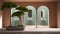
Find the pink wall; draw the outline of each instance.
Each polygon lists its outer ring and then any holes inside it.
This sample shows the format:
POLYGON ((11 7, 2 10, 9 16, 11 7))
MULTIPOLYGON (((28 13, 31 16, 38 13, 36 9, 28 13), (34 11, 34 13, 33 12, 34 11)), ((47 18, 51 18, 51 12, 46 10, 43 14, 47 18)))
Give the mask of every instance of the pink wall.
POLYGON ((8 10, 4 10, 3 13, 3 27, 5 27, 9 26, 11 22, 10 23, 11 15, 10 17, 11 13, 10 15, 10 9, 6 9, 8 10))
MULTIPOLYGON (((10 25, 10 13, 7 9, 6 11, 4 10, 5 11, 0 10, 0 16, 2 16, 2 27, 5 27, 6 24, 6 26, 10 25)), ((0 0, 0 9, 1 7, 1 6, 3 2, 4 1, 0 0)))
MULTIPOLYGON (((17 3, 17 5, 21 5, 21 6, 33 5, 34 7, 36 7, 36 10, 39 6, 41 6, 41 5, 45 5, 49 7, 50 10, 49 15, 50 17, 49 18, 50 18, 50 21, 49 21, 50 23, 49 24, 50 24, 50 27, 56 27, 57 23, 59 28, 60 27, 60 2, 58 2, 58 4, 53 2, 51 3, 34 3, 32 2, 32 3, 27 3, 27 4, 22 2, 22 3, 17 3), (37 4, 35 5, 35 4, 37 4), (38 5, 36 6, 36 5, 38 5), (57 9, 58 8, 58 9, 57 9)), ((2 11, 0 10, 0 15, 3 15, 3 27, 9 26, 8 25, 10 25, 10 15, 9 16, 10 12, 7 11, 6 12, 4 12, 4 14, 2 14, 2 11)), ((2 1, 0 0, 0 7, 2 3, 2 1)), ((51 0, 52 1, 52 0, 51 0)), ((53 1, 54 1, 54 0, 53 1)))
MULTIPOLYGON (((37 11, 38 7, 43 6, 43 5, 48 7, 49 9, 49 17, 50 15, 49 20, 49 25, 52 29, 53 28, 57 27, 57 3, 55 2, 47 2, 49 3, 43 2, 20 2, 16 3, 17 5, 22 6, 29 6, 30 5, 35 7, 37 11), (36 7, 36 5, 37 5, 37 6, 36 7)), ((4 10, 3 15, 3 27, 9 26, 10 24, 10 11, 8 10, 4 10)))
POLYGON ((10 2, 55 2, 59 0, 2 0, 6 2, 12 1, 10 2))
POLYGON ((60 29, 60 2, 58 2, 57 7, 57 20, 58 26, 60 29))

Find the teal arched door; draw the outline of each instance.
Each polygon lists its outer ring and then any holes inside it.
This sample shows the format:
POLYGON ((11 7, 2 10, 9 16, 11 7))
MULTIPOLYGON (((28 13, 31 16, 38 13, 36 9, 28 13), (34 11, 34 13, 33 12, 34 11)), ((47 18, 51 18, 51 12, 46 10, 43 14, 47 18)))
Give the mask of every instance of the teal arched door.
POLYGON ((44 6, 40 6, 37 11, 38 19, 38 25, 48 25, 49 23, 49 11, 48 7, 44 6))
POLYGON ((25 12, 24 19, 26 25, 35 25, 36 22, 36 9, 33 6, 27 6, 26 8, 27 8, 32 11, 30 12, 31 14, 29 14, 28 12, 25 12), (28 16, 31 15, 31 17, 28 16), (29 14, 29 15, 28 14, 29 14))

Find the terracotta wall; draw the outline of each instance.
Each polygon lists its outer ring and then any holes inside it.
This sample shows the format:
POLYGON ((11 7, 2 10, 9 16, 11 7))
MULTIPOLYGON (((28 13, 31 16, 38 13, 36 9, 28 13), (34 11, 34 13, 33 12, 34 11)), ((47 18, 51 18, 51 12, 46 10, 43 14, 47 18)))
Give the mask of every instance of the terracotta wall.
MULTIPOLYGON (((0 10, 0 16, 2 16, 2 27, 6 27, 6 26, 10 25, 10 14, 9 10, 0 10)), ((0 7, 1 9, 1 5, 4 3, 2 2, 4 1, 0 0, 0 7)))
POLYGON ((34 2, 30 3, 25 3, 27 2, 24 3, 20 2, 22 3, 17 3, 17 5, 24 6, 34 6, 36 9, 37 11, 38 7, 43 6, 47 6, 49 9, 49 26, 52 27, 57 27, 57 3, 55 2, 50 2, 46 3, 48 2, 43 3, 45 2, 41 3, 43 2, 39 3, 41 2, 32 3, 34 2))
POLYGON ((58 2, 57 7, 57 18, 58 28, 60 28, 60 2, 58 2))
POLYGON ((11 18, 10 14, 10 10, 8 9, 6 10, 4 10, 3 15, 3 27, 9 26, 10 24, 10 18, 11 20, 10 16, 11 18))
MULTIPOLYGON (((2 2, 3 4, 2 0, 0 0, 0 7, 1 9, 2 2)), ((0 15, 2 15, 2 11, 0 10, 0 15)))
MULTIPOLYGON (((2 11, 0 10, 0 15, 2 15, 2 11)), ((2 1, 1 3, 0 1, 0 8, 1 8, 2 1)))
MULTIPOLYGON (((34 2, 36 3, 32 2, 31 3, 29 2, 20 2, 18 3, 17 4, 17 5, 22 6, 34 6, 36 9, 37 11, 38 7, 43 6, 47 6, 49 9, 49 26, 53 28, 53 27, 57 27, 57 3, 55 2, 47 2, 49 3, 45 2, 41 3, 43 2, 34 2)), ((9 16, 10 12, 6 11, 5 13, 4 11, 4 17, 3 15, 4 19, 3 22, 4 20, 3 25, 4 23, 3 27, 5 27, 9 25, 10 25, 10 14, 9 16)))
POLYGON ((55 2, 59 0, 57 0, 2 0, 5 2, 55 2))

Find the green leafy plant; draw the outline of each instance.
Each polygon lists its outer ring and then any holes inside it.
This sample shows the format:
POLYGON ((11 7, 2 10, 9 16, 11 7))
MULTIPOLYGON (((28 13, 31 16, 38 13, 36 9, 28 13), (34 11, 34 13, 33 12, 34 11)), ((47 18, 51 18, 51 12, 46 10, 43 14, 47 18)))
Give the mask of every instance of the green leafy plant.
POLYGON ((15 12, 12 14, 12 17, 16 16, 19 17, 19 18, 21 22, 21 16, 25 15, 24 14, 24 12, 28 12, 29 10, 25 7, 19 6, 21 7, 17 7, 16 10, 20 10, 15 12))
POLYGON ((21 7, 17 7, 16 10, 20 10, 24 12, 28 12, 29 11, 26 7, 20 6, 21 7))
POLYGON ((1 10, 4 10, 8 8, 17 7, 17 5, 15 3, 11 2, 4 2, 1 7, 1 10))
MULTIPOLYGON (((4 13, 4 9, 6 12, 6 10, 10 11, 12 10, 10 9, 18 6, 13 2, 4 2, 1 6, 0 10, 1 9, 4 13), (8 10, 8 9, 9 9, 10 10, 8 10)), ((11 20, 11 19, 10 18, 10 20, 11 20)), ((10 24, 11 26, 11 23, 10 24)))
MULTIPOLYGON (((5 10, 10 9, 11 11, 11 8, 17 8, 15 9, 20 11, 18 11, 13 13, 12 16, 12 17, 16 16, 19 17, 20 20, 22 15, 23 17, 24 13, 24 12, 28 12, 28 9, 25 7, 21 7, 23 6, 17 7, 17 5, 13 2, 4 2, 1 7, 1 10, 5 10)), ((11 26, 11 23, 10 24, 11 26)))
POLYGON ((18 7, 15 9, 20 11, 18 11, 13 13, 12 16, 12 17, 16 16, 19 17, 25 14, 24 13, 24 12, 28 12, 29 10, 25 7, 20 6, 22 7, 18 7))
POLYGON ((16 13, 15 11, 12 15, 12 17, 16 17, 15 16, 19 17, 20 20, 20 15, 21 17, 24 13, 21 11, 22 12, 18 11, 16 13))

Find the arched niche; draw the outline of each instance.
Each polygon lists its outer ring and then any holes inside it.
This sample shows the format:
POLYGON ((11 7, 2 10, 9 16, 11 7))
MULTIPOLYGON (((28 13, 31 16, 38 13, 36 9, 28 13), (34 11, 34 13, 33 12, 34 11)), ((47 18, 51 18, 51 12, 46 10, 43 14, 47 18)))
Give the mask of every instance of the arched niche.
POLYGON ((30 11, 31 15, 30 13, 31 16, 29 18, 28 13, 29 12, 25 12, 24 18, 25 24, 26 25, 35 25, 36 21, 36 11, 35 7, 31 6, 27 6, 26 8, 28 8, 31 12, 30 11))
POLYGON ((11 11, 11 24, 12 26, 16 26, 20 25, 20 21, 18 17, 17 16, 13 17, 12 16, 13 13, 19 10, 14 10, 17 8, 12 8, 11 11))
POLYGON ((49 25, 49 10, 47 6, 40 6, 37 11, 38 19, 38 25, 49 25), (43 15, 41 15, 42 12, 43 15))

